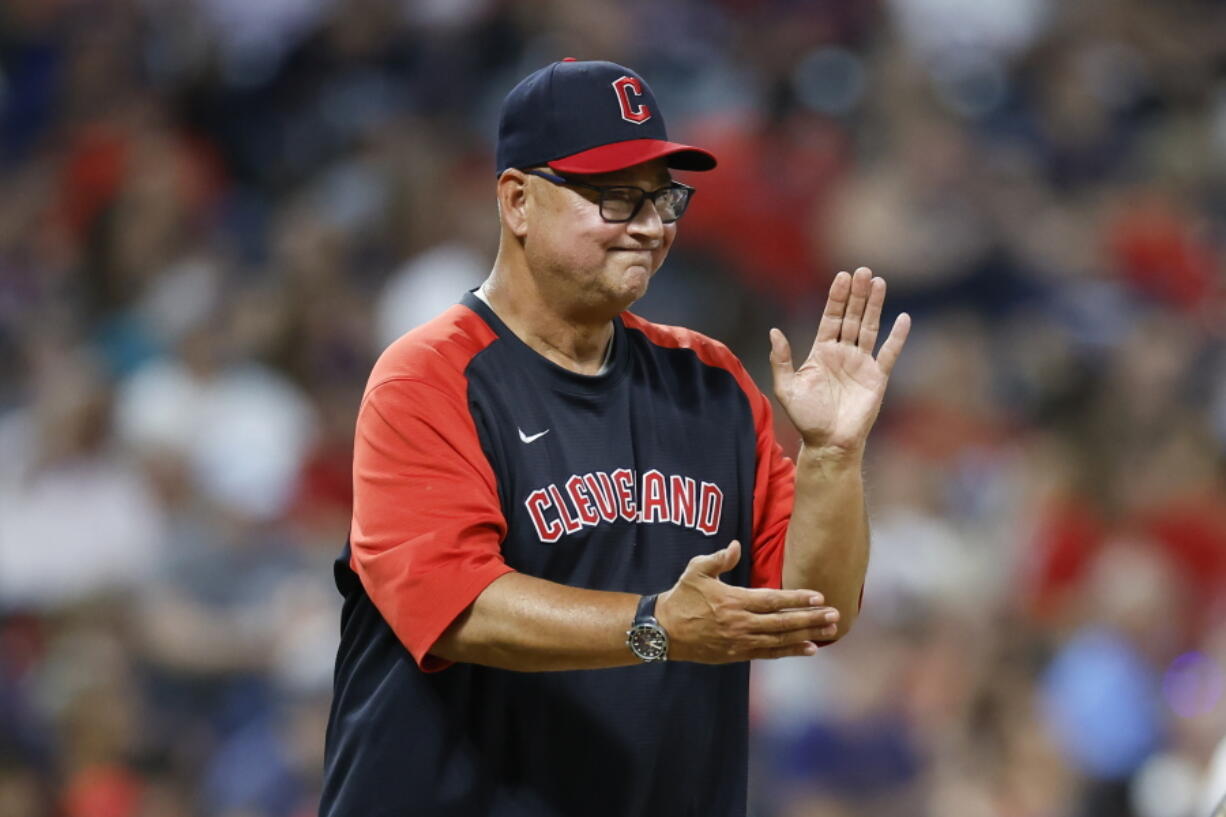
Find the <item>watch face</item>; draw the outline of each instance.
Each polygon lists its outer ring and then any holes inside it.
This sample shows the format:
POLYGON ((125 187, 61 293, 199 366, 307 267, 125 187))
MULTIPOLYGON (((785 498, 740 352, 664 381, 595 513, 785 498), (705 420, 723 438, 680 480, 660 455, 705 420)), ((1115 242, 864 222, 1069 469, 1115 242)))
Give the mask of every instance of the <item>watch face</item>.
POLYGON ((667 653, 668 643, 667 635, 660 626, 649 624, 636 624, 629 630, 627 642, 636 656, 645 661, 656 661, 664 659, 667 653))

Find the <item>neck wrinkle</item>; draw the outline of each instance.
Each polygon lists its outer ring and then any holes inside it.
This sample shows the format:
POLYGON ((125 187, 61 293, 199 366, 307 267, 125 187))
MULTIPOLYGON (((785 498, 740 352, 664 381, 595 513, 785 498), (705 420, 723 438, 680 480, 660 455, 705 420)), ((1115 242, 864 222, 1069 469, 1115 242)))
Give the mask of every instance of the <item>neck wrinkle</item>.
POLYGON ((604 372, 611 358, 614 330, 611 318, 592 324, 577 324, 552 310, 538 297, 515 297, 515 289, 505 284, 496 264, 494 270, 477 291, 477 295, 522 342, 539 354, 557 365, 580 374, 593 375, 604 372))

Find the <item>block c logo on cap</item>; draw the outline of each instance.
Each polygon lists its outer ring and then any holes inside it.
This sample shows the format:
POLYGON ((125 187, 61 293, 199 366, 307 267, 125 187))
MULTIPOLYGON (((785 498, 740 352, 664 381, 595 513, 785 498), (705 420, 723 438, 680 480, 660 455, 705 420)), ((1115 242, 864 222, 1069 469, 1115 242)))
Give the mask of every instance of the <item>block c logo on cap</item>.
POLYGON ((630 98, 631 94, 641 99, 643 95, 641 83, 637 78, 625 75, 612 82, 620 108, 622 119, 635 124, 641 124, 650 119, 652 115, 649 107, 641 102, 632 102, 630 98))

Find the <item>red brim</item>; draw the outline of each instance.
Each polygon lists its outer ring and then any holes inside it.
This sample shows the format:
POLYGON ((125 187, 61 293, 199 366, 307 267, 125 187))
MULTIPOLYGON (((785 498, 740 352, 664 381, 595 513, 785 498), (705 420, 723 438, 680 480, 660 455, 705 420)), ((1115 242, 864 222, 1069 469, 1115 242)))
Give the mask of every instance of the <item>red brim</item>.
POLYGON ((652 139, 635 139, 601 146, 547 162, 551 168, 561 173, 596 174, 616 171, 659 158, 666 158, 668 167, 681 170, 704 171, 713 169, 718 162, 711 153, 696 147, 667 141, 652 139))

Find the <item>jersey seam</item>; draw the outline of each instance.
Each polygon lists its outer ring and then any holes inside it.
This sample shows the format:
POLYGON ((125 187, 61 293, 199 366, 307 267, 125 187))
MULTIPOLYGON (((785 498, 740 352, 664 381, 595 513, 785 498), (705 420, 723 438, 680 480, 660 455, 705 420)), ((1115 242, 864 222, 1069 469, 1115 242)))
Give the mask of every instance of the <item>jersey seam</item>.
MULTIPOLYGON (((499 501, 503 516, 507 523, 507 530, 503 538, 510 536, 510 520, 512 515, 508 500, 504 495, 501 477, 492 457, 493 451, 492 440, 489 449, 472 412, 473 406, 470 387, 469 371, 479 358, 496 345, 501 338, 496 334, 494 340, 469 358, 468 362, 461 373, 465 383, 464 408, 471 422, 478 445, 489 466, 494 482, 494 489, 499 501)), ((474 311, 478 318, 484 319, 480 314, 474 311)))

